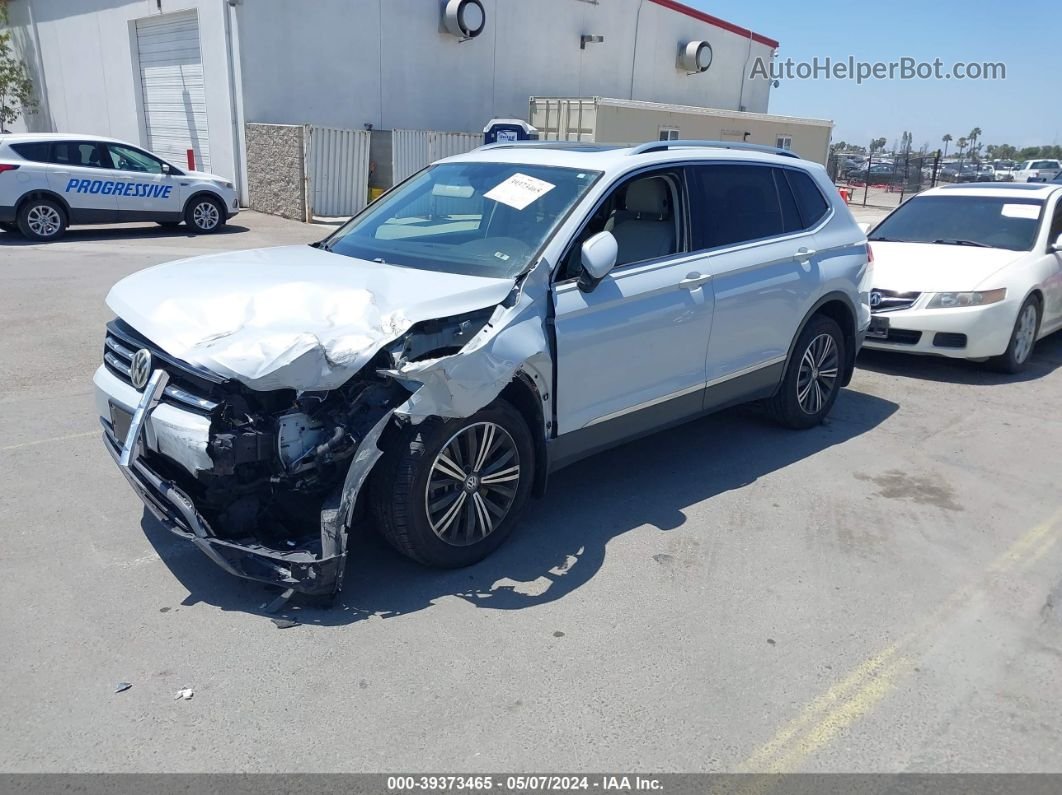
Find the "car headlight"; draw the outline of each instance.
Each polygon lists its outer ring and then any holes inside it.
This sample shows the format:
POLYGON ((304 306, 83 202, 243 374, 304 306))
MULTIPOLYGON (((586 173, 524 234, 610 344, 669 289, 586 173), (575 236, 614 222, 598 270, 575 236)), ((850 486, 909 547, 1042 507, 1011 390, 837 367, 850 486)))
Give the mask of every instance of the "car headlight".
POLYGON ((946 292, 936 293, 927 305, 927 309, 979 306, 1000 302, 1006 298, 1006 288, 985 291, 959 292, 946 292))

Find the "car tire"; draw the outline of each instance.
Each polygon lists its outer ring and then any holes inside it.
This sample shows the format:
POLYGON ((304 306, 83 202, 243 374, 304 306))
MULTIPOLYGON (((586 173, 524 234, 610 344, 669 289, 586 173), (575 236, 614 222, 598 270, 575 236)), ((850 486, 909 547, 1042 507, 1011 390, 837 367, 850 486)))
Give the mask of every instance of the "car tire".
POLYGON ((401 553, 424 565, 443 568, 457 568, 474 564, 496 550, 510 534, 530 493, 535 470, 534 445, 525 420, 510 404, 500 399, 470 417, 459 419, 432 418, 400 428, 384 446, 384 454, 373 473, 369 493, 371 515, 384 538, 401 553))
POLYGON ((225 225, 226 219, 225 209, 220 201, 214 198, 202 195, 193 198, 186 207, 184 220, 187 226, 197 233, 206 234, 217 232, 225 225))
POLYGON ((989 360, 992 367, 999 371, 1012 374, 1020 373, 1026 366, 1031 357, 1039 330, 1042 315, 1040 301, 1034 296, 1030 296, 1023 304, 1018 313, 1006 351, 1002 355, 989 360))
POLYGON ((778 391, 766 403, 768 413, 779 423, 792 429, 805 429, 821 424, 832 408, 840 390, 846 354, 844 336, 836 321, 824 315, 816 315, 807 324, 800 334, 778 391))
POLYGON ((9 233, 19 233, 19 229, 17 223, 9 222, 0 222, 0 230, 9 233))
POLYGON ((28 239, 40 241, 49 241, 57 239, 65 232, 67 225, 66 213, 62 206, 50 199, 44 198, 28 199, 23 203, 18 211, 17 222, 19 231, 28 239))

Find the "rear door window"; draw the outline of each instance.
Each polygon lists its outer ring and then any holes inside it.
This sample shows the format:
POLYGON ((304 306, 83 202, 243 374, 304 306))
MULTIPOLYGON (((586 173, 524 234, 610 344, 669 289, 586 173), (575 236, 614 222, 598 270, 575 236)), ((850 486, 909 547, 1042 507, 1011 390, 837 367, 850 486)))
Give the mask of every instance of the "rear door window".
POLYGON ((101 168, 105 167, 102 148, 97 142, 71 141, 58 141, 52 143, 50 152, 49 161, 54 164, 71 167, 86 167, 101 168))
POLYGON ((696 165, 688 168, 694 202, 691 211, 691 223, 694 248, 698 250, 718 248, 785 234, 787 224, 792 225, 792 204, 784 213, 774 169, 768 166, 737 164, 696 165))

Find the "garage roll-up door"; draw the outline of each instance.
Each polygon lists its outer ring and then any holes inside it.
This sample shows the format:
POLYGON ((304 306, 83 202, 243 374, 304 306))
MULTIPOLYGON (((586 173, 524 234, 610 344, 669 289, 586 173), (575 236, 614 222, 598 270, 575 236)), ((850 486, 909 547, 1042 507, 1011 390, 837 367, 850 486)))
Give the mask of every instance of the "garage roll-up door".
POLYGON ((185 167, 187 149, 195 150, 197 169, 208 170, 210 165, 204 80, 197 13, 190 11, 137 20, 136 28, 144 114, 148 148, 179 167, 185 167))

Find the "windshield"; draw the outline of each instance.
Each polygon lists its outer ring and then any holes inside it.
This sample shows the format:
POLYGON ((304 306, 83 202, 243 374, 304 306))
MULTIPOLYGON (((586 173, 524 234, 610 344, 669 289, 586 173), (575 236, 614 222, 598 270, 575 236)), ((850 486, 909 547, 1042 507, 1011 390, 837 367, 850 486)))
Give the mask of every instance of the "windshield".
POLYGON ((1044 203, 1036 199, 983 196, 936 196, 913 197, 884 220, 872 233, 869 240, 908 242, 940 242, 958 245, 973 245, 1021 251, 1029 251, 1034 244, 1044 203))
POLYGON ((322 248, 343 255, 413 268, 509 279, 525 270, 561 221, 600 176, 600 172, 522 164, 466 162, 435 165, 410 179, 342 227, 322 244, 322 248))

